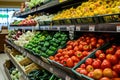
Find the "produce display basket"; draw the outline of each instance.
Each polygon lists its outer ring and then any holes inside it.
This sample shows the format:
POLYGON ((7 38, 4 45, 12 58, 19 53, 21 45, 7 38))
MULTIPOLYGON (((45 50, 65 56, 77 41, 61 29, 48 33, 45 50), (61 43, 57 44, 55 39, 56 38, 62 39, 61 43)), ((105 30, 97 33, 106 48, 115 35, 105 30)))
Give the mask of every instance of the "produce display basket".
MULTIPOLYGON (((95 58, 95 52, 97 51, 93 51, 93 52, 80 62, 74 67, 73 66, 72 70, 76 75, 77 79, 81 79, 82 77, 82 80, 95 80, 85 75, 81 74, 77 72, 76 73, 76 69, 82 64, 85 63, 86 59, 89 58, 95 58)), ((111 46, 111 44, 109 43, 107 43, 98 49, 96 50, 105 50, 111 46)))

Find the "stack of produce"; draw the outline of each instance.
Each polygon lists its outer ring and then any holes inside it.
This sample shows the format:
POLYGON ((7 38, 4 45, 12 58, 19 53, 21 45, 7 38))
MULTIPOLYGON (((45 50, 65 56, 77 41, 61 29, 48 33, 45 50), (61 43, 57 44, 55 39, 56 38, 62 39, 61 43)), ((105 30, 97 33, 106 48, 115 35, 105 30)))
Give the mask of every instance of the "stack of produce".
POLYGON ((15 55, 15 58, 18 62, 24 59, 25 57, 22 55, 15 55))
POLYGON ((36 38, 37 36, 33 38, 32 41, 31 41, 24 47, 26 48, 33 51, 35 53, 40 56, 47 57, 53 55, 57 49, 62 47, 64 44, 65 46, 65 44, 67 40, 68 39, 66 34, 61 32, 57 32, 57 33, 54 34, 54 33, 49 34, 45 33, 40 33, 38 36, 40 36, 40 38, 36 38))
POLYGON ((11 69, 10 67, 9 73, 10 71, 10 75, 12 79, 13 80, 19 80, 19 79, 21 75, 17 68, 13 67, 11 69))
POLYGON ((57 13, 53 19, 54 20, 64 19, 69 18, 78 18, 83 17, 94 16, 98 15, 109 14, 120 13, 120 11, 119 7, 120 3, 119 0, 112 0, 114 1, 108 0, 90 0, 86 2, 84 2, 79 6, 76 8, 72 8, 65 10, 64 9, 61 13, 60 11, 58 14, 57 13))
POLYGON ((28 32, 24 33, 20 36, 17 38, 16 36, 16 40, 14 42, 15 44, 22 47, 26 44, 29 43, 30 40, 34 37, 35 33, 30 31, 26 31, 28 32))
POLYGON ((120 46, 114 45, 112 45, 112 46, 108 48, 105 50, 97 50, 95 53, 94 57, 92 58, 87 58, 85 62, 86 63, 81 64, 76 70, 78 73, 83 74, 92 78, 96 80, 120 80, 120 46))
POLYGON ((54 60, 59 63, 63 65, 71 68, 75 66, 77 63, 83 59, 93 51, 97 48, 98 48, 103 45, 106 41, 106 39, 101 37, 100 35, 98 38, 98 35, 96 36, 92 34, 87 35, 89 34, 85 35, 84 35, 79 38, 79 39, 71 41, 68 41, 66 47, 62 49, 60 49, 56 52, 58 53, 53 56, 48 57, 52 60, 54 60))

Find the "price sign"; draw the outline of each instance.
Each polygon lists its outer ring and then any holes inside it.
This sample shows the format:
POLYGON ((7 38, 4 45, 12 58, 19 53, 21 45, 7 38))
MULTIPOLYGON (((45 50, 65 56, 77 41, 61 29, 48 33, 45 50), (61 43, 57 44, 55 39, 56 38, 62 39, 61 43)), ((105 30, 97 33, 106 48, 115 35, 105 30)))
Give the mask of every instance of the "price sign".
POLYGON ((89 31, 95 31, 95 25, 89 25, 89 31))
POLYGON ((67 77, 66 75, 65 80, 71 80, 71 79, 68 75, 67 77))
POLYGON ((81 26, 79 25, 76 26, 76 31, 80 31, 81 30, 81 26))
POLYGON ((117 25, 116 30, 117 28, 117 32, 120 32, 120 25, 117 25))
POLYGON ((69 25, 68 27, 67 25, 67 31, 71 30, 70 29, 69 25))
POLYGON ((53 72, 53 68, 50 67, 50 72, 53 72))
POLYGON ((71 31, 74 31, 74 27, 75 28, 72 24, 72 26, 69 26, 71 31))

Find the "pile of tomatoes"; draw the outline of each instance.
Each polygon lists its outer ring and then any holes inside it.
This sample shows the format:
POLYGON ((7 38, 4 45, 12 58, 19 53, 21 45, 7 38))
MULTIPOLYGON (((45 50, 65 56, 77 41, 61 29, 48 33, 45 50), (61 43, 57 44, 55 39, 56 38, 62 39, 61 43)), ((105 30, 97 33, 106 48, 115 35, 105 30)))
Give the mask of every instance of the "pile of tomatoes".
POLYGON ((81 64, 76 70, 78 73, 83 74, 92 78, 96 80, 120 80, 120 46, 112 45, 112 46, 104 51, 102 50, 97 50, 95 53, 95 57, 97 58, 92 59, 94 58, 87 58, 85 62, 86 63, 81 64))
POLYGON ((106 40, 100 37, 93 35, 84 35, 82 36, 76 40, 70 41, 67 42, 66 48, 62 49, 60 49, 58 50, 56 55, 48 57, 52 60, 54 60, 59 63, 63 65, 71 68, 75 66, 77 63, 83 59, 92 52, 92 51, 101 46, 106 42, 106 40))

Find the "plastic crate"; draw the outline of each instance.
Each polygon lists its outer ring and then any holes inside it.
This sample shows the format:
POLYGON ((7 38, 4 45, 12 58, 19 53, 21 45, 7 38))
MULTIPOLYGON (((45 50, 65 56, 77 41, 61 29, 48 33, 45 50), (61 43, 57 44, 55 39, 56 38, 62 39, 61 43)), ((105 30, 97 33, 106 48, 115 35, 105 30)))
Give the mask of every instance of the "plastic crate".
POLYGON ((76 73, 76 69, 82 64, 85 63, 86 59, 89 58, 95 58, 95 52, 98 50, 105 50, 110 46, 112 45, 109 43, 107 43, 95 51, 93 52, 80 62, 71 70, 77 75, 75 76, 79 79, 83 78, 81 79, 84 80, 95 80, 85 75, 81 74, 77 72, 76 73))

